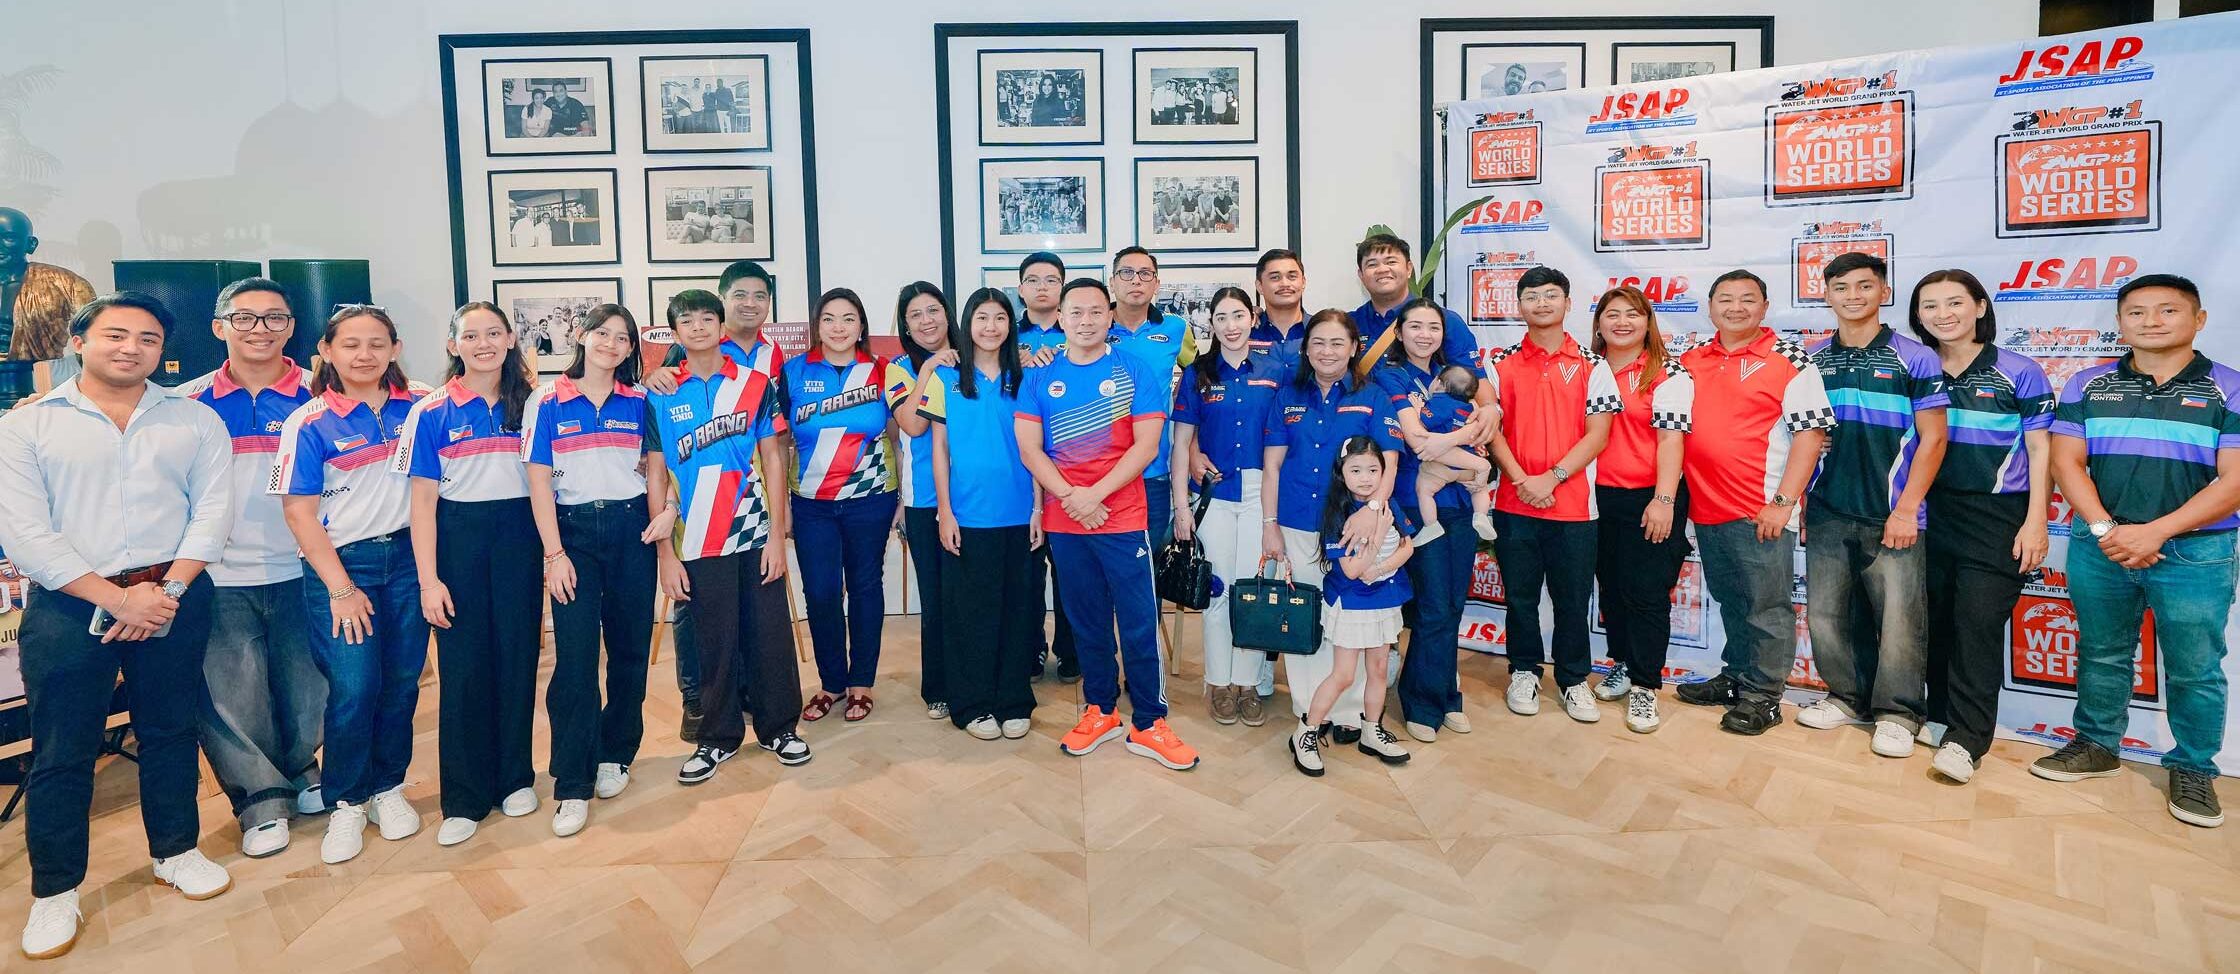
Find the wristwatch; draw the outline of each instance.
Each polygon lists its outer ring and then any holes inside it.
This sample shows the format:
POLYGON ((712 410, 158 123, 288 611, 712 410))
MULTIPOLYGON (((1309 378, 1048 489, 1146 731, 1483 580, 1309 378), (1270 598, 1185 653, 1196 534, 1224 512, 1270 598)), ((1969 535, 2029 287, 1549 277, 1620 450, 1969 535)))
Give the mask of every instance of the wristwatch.
POLYGON ((1770 503, 1775 506, 1786 507, 1792 506, 1796 503, 1796 499, 1788 497, 1779 493, 1775 493, 1770 500, 1770 503))
POLYGON ((166 580, 161 583, 160 588, 165 596, 175 601, 182 598, 188 589, 188 583, 176 580, 166 580))
POLYGON ((1674 495, 1662 494, 1657 494, 1652 497, 1655 502, 1668 506, 1672 506, 1676 504, 1676 499, 1674 495))
POLYGON ((2101 521, 2089 522, 2087 526, 2090 533, 2094 538, 2102 538, 2109 534, 2118 523, 2112 519, 2106 519, 2101 521))
POLYGON ((1559 464, 1551 468, 1549 472, 1555 479, 1559 483, 1566 482, 1572 473, 1559 464))
POLYGON ((1369 500, 1364 506, 1373 511, 1381 513, 1385 511, 1386 505, 1384 501, 1380 500, 1369 500))

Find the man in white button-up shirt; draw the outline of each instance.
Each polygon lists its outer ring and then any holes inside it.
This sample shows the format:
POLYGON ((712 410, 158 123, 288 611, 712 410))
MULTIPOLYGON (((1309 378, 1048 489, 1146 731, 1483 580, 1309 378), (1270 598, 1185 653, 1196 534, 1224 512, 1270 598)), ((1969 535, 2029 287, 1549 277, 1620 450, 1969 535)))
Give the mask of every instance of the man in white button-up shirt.
POLYGON ((81 374, 0 420, 0 546, 34 584, 20 629, 21 661, 35 751, 26 784, 26 833, 35 899, 21 944, 28 957, 55 957, 72 947, 80 925, 77 888, 85 877, 93 774, 120 668, 139 751, 140 802, 157 880, 199 900, 230 888, 228 873, 197 851, 197 706, 203 690, 202 660, 210 624, 211 586, 202 569, 221 557, 231 525, 230 438, 219 417, 198 402, 173 396, 146 380, 160 361, 172 318, 154 299, 128 292, 94 300, 71 321, 71 346, 85 362, 81 374))

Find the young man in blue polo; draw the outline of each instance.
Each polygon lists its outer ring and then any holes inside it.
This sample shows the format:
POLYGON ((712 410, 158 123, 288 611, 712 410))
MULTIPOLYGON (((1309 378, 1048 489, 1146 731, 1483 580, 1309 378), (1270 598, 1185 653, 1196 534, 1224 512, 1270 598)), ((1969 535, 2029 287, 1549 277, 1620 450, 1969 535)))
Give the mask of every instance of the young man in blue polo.
POLYGON ((2117 320, 2127 355, 2073 375, 2056 404, 2051 443, 2052 473, 2074 512, 2065 567, 2078 627, 2074 740, 2030 767, 2038 777, 2064 782, 2119 774, 2144 613, 2152 610, 2174 746, 2161 760, 2169 775, 2168 811, 2181 822, 2207 828, 2225 820, 2214 787, 2227 710, 2225 629, 2235 590, 2235 510, 2240 508, 2240 371, 2212 361, 2193 347, 2207 319, 2197 287, 2184 277, 2154 273, 2128 281, 2117 294, 2117 320))
MULTIPOLYGON (((1018 340, 1021 365, 1029 369, 1045 366, 1062 353, 1066 334, 1059 316, 1059 295, 1065 285, 1066 268, 1062 258, 1051 252, 1039 252, 1025 256, 1020 265, 1017 292, 1023 310, 1018 323, 1018 340)), ((1061 593, 1051 584, 1049 611, 1054 616, 1051 633, 1046 644, 1039 620, 1034 628, 1034 660, 1030 674, 1039 680, 1045 673, 1045 651, 1056 657, 1056 677, 1062 684, 1081 680, 1072 629, 1066 615, 1061 593)), ((1051 560, 1048 545, 1030 553, 1028 587, 1040 598, 1050 574, 1051 560)))
MULTIPOLYGON (((1161 379, 1161 403, 1172 403, 1176 370, 1194 361, 1195 351, 1191 328, 1181 317, 1163 312, 1155 306, 1160 284, 1157 258, 1141 246, 1130 246, 1115 253, 1110 275, 1114 309, 1109 341, 1115 349, 1142 359, 1155 377, 1161 379)), ((1168 429, 1162 424, 1157 455, 1144 473, 1147 500, 1147 527, 1153 551, 1161 549, 1173 538, 1173 520, 1168 429)))

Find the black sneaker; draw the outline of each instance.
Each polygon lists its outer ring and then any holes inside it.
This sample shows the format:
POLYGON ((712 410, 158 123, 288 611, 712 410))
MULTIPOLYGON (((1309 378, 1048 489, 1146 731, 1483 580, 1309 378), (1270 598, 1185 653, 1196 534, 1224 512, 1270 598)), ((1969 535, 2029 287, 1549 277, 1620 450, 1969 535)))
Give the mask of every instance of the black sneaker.
POLYGON ((1733 706, 1737 700, 1737 683, 1732 677, 1721 674, 1704 681, 1677 685, 1674 692, 1675 698, 1685 704, 1704 706, 1733 706))
POLYGON ((1045 657, 1038 653, 1030 669, 1030 680, 1038 681, 1044 678, 1045 674, 1045 657))
POLYGON ((2223 825, 2224 817, 2214 785, 2215 776, 2197 772, 2172 769, 2169 773, 2169 795, 2168 810, 2179 821, 2198 827, 2213 828, 2223 825))
POLYGON ((1362 728, 1336 725, 1329 721, 1325 721, 1318 728, 1320 736, 1339 745, 1356 744, 1362 739, 1362 728))
POLYGON ((1726 732, 1747 736, 1757 736, 1782 723, 1784 719, 1778 698, 1764 699, 1740 698, 1733 703, 1720 721, 1720 728, 1726 732))
POLYGON ((1056 671, 1056 678, 1060 683, 1069 684, 1078 682, 1081 678, 1081 671, 1077 661, 1073 659, 1060 659, 1057 664, 1056 671))
POLYGON ((712 778, 720 764, 730 759, 737 752, 724 750, 712 745, 702 744, 681 765, 676 777, 680 784, 691 785, 702 783, 712 778))
POLYGON ((696 743, 697 732, 704 715, 697 706, 688 704, 685 708, 680 725, 679 736, 682 741, 689 743, 696 743))
POLYGON ((2053 754, 2040 758, 2032 763, 2029 770, 2036 777, 2059 782, 2072 782, 2092 778, 2116 776, 2121 773, 2121 765, 2116 756, 2104 748, 2080 737, 2053 754))
POLYGON ((761 748, 774 754, 782 765, 793 766, 804 764, 811 760, 812 754, 808 745, 795 734, 789 732, 780 735, 770 742, 759 744, 761 748))

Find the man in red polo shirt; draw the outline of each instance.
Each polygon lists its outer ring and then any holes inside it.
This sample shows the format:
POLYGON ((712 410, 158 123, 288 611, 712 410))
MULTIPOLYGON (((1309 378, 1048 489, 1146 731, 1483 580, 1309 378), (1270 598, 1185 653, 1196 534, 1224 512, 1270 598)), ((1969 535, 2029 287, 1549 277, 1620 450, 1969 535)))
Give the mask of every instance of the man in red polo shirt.
POLYGON ((1501 410, 1500 434, 1490 444, 1502 475, 1494 500, 1495 550, 1508 596, 1510 684, 1505 699, 1510 710, 1521 715, 1537 714, 1540 670, 1546 656, 1538 620, 1543 583, 1555 604, 1554 655, 1556 681, 1566 713, 1580 722, 1599 721, 1599 710, 1585 682, 1591 671, 1588 612, 1597 546, 1591 463, 1607 443, 1614 416, 1624 407, 1614 378, 1600 355, 1581 347, 1563 328, 1570 306, 1568 277, 1541 265, 1526 271, 1518 281, 1520 309, 1529 329, 1523 341, 1494 353, 1487 364, 1501 410))
POLYGON ((1801 344, 1762 326, 1768 300, 1763 280, 1744 269, 1721 274, 1711 289, 1711 316, 1717 335, 1680 356, 1695 386, 1692 428, 1685 442, 1683 474, 1692 496, 1690 512, 1708 591, 1719 604, 1725 629, 1722 672, 1711 680, 1678 686, 1675 697, 1687 704, 1728 706, 1721 729, 1754 736, 1781 722, 1780 698, 1797 651, 1792 588, 1799 500, 1836 418, 1821 376, 1801 344))

